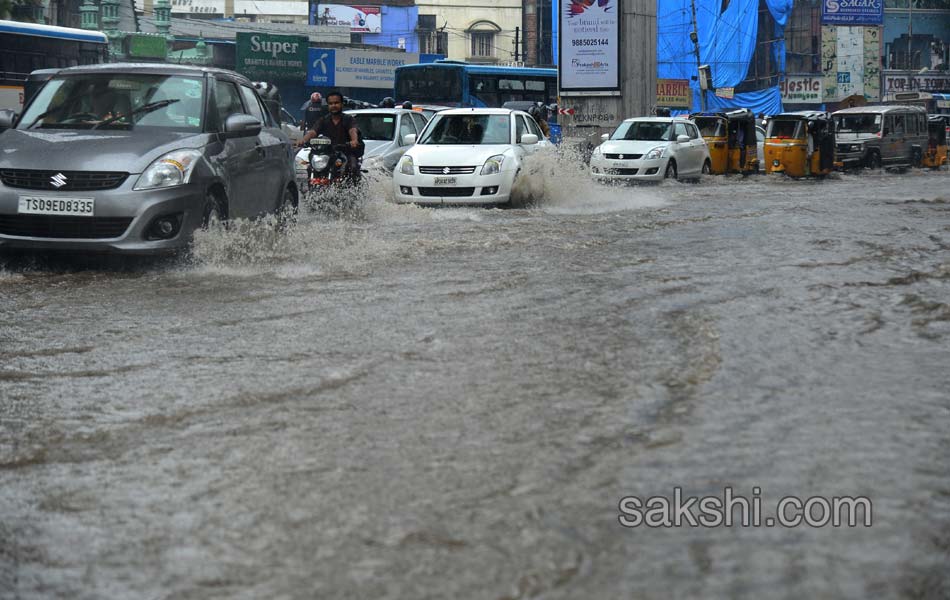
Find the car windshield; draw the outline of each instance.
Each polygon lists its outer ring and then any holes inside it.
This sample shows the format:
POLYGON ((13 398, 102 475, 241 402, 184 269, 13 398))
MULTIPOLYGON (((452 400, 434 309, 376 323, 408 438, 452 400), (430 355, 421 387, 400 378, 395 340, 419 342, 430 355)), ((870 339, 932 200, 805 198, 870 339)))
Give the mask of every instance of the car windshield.
POLYGON ((64 129, 129 129, 140 126, 198 130, 202 128, 204 88, 203 78, 155 74, 109 73, 96 73, 64 76, 52 79, 43 87, 18 123, 17 129, 43 128, 64 129))
POLYGON ((665 141, 669 141, 672 128, 671 122, 655 122, 635 121, 622 123, 613 134, 610 139, 615 140, 665 141))
POLYGON ((396 115, 383 113, 381 114, 363 113, 354 115, 357 126, 365 140, 382 140, 389 141, 395 139, 396 123, 396 115))
POLYGON ((695 121, 700 130, 701 135, 705 138, 712 137, 725 137, 725 129, 721 120, 717 118, 694 118, 695 121))
POLYGON ((494 144, 510 144, 510 120, 508 114, 488 115, 481 114, 447 115, 437 114, 433 123, 424 131, 424 138, 418 143, 423 144, 453 144, 464 145, 479 144, 483 145, 494 144))
POLYGON ((799 138, 801 134, 799 128, 802 122, 798 120, 778 119, 773 119, 769 122, 766 137, 770 138, 787 139, 795 139, 799 138))
POLYGON ((843 115, 835 116, 836 131, 841 132, 866 133, 877 133, 881 130, 882 119, 880 114, 855 114, 851 115, 843 115))

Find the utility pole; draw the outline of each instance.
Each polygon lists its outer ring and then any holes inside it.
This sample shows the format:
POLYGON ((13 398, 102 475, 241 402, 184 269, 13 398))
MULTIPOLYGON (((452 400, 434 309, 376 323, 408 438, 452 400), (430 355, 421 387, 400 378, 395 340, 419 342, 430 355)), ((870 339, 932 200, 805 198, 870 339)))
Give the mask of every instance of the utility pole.
POLYGON ((515 49, 514 54, 514 60, 516 64, 519 60, 519 52, 520 44, 519 40, 520 28, 516 26, 515 29, 515 34, 514 45, 515 49))
POLYGON ((700 82, 700 91, 701 111, 706 112, 706 96, 705 91, 702 87, 701 82, 702 75, 700 71, 701 62, 697 28, 696 9, 695 0, 691 0, 692 24, 692 30, 690 33, 690 38, 694 45, 697 68, 697 77, 700 82))
POLYGON ((913 8, 914 0, 909 0, 908 38, 907 55, 907 70, 913 70, 912 51, 913 23, 913 8))

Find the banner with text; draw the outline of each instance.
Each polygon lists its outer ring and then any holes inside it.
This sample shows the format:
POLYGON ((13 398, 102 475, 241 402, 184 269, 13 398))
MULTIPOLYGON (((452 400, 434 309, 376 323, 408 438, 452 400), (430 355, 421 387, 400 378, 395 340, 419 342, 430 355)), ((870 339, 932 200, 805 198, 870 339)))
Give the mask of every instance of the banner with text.
POLYGON ((419 63, 419 53, 365 51, 337 49, 311 48, 309 53, 307 85, 321 87, 345 87, 393 89, 395 81, 395 69, 400 66, 419 63))
POLYGON ((823 101, 823 89, 821 76, 800 76, 790 75, 780 82, 779 87, 783 104, 787 103, 796 104, 821 104, 823 101))
POLYGON ((822 0, 822 11, 821 24, 826 25, 845 25, 849 26, 862 25, 883 25, 884 11, 884 0, 822 0))
POLYGON ((307 64, 309 39, 304 36, 293 36, 238 32, 236 36, 236 70, 251 79, 272 81, 276 80, 303 79, 307 74, 307 64))
POLYGON ((565 95, 578 95, 589 92, 620 93, 620 34, 621 0, 601 0, 589 3, 585 0, 560 0, 559 21, 559 51, 558 70, 560 92, 565 95))
POLYGON ((352 33, 380 33, 382 23, 381 6, 373 6, 332 4, 322 4, 315 2, 310 2, 310 25, 349 26, 352 33))
POLYGON ((688 80, 672 79, 658 79, 657 82, 656 102, 657 106, 676 108, 689 108, 691 105, 691 100, 692 96, 688 80))

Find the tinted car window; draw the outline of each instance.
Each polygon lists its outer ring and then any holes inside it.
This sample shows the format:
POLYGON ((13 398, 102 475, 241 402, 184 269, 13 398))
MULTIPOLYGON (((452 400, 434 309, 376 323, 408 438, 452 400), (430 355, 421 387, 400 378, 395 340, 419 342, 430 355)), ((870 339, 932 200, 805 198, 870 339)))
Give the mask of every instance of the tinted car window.
POLYGON ((421 144, 509 144, 510 124, 509 115, 464 114, 466 115, 437 115, 434 121, 426 129, 421 144))
POLYGON ((241 93, 244 99, 244 104, 247 108, 246 113, 257 118, 266 124, 266 121, 263 110, 254 92, 250 87, 241 85, 240 88, 241 93))
POLYGON ((688 124, 686 126, 688 134, 691 139, 697 139, 700 137, 697 129, 694 125, 688 124))
POLYGON ((223 124, 229 115, 237 113, 244 113, 244 109, 239 96, 236 85, 230 82, 229 81, 216 81, 216 96, 215 101, 219 122, 223 124))
POLYGON ((362 113, 353 115, 356 122, 357 127, 360 131, 364 140, 373 140, 390 141, 394 139, 396 131, 396 116, 390 113, 362 113))
POLYGON ((663 141, 668 141, 673 128, 671 123, 667 122, 662 122, 634 121, 621 123, 617 130, 611 135, 610 139, 615 140, 663 141))
POLYGON ((400 120, 399 139, 403 139, 405 135, 415 134, 417 133, 415 127, 413 123, 410 115, 404 114, 400 120))

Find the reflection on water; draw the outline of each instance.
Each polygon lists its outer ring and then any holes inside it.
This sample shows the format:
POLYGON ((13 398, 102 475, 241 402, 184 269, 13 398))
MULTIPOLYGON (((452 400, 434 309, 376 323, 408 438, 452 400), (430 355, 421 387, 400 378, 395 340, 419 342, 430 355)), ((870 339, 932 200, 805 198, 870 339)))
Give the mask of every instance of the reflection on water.
POLYGON ((461 598, 768 597, 943 598, 949 588, 946 548, 950 533, 948 401, 950 240, 945 173, 841 174, 820 183, 772 177, 705 177, 701 183, 598 187, 568 157, 532 160, 514 209, 426 208, 390 204, 385 181, 372 181, 358 211, 344 218, 304 209, 295 228, 281 235, 272 222, 243 223, 198 235, 192 254, 179 260, 115 265, 42 257, 0 261, 0 597, 234 597, 461 598), (727 485, 744 494, 761 487, 764 506, 786 495, 866 495, 874 502, 875 525, 857 529, 623 529, 617 523, 617 501, 626 495, 720 495, 727 485))

